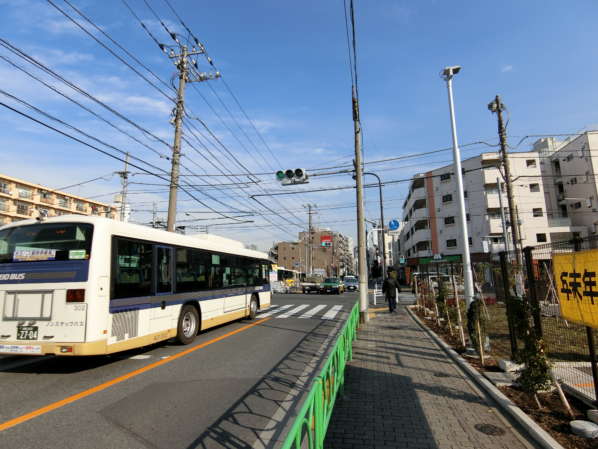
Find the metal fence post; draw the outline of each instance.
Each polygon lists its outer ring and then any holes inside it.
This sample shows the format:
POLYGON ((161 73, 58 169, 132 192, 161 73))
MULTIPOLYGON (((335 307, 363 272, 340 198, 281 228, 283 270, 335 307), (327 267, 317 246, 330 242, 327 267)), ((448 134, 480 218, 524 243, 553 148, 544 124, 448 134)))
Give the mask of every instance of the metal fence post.
POLYGON ((528 246, 523 249, 524 254, 527 274, 528 294, 532 311, 532 313, 536 338, 542 338, 543 335, 541 318, 539 301, 537 295, 535 274, 533 268, 533 253, 532 255, 533 248, 528 246))
POLYGON ((513 322, 512 301, 510 294, 510 287, 508 270, 507 265, 507 256, 505 251, 499 252, 500 259, 501 275, 502 279, 508 326, 511 350, 511 357, 515 359, 517 352, 517 340, 515 332, 515 327, 513 322))

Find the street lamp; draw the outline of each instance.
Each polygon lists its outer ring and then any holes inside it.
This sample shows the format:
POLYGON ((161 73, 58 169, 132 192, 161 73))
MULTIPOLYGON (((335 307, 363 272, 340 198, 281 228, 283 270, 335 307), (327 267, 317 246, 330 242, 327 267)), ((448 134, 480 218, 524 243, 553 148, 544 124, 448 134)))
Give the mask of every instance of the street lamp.
POLYGON ((461 66, 451 66, 444 68, 441 75, 447 84, 453 146, 454 170, 457 183, 457 192, 459 207, 459 215, 461 231, 461 242, 463 249, 464 292, 467 310, 473 301, 473 278, 471 268, 469 245, 469 240, 466 216, 462 171, 460 157, 460 151, 458 145, 454 108, 452 86, 452 78, 461 70, 461 66))

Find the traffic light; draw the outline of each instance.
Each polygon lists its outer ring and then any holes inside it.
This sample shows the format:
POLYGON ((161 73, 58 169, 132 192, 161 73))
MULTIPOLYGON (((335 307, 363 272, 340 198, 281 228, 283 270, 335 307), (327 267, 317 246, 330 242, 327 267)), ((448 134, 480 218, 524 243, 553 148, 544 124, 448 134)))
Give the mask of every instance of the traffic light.
POLYGON ((304 169, 298 168, 293 170, 294 169, 281 170, 277 171, 276 175, 276 179, 283 185, 287 185, 300 184, 308 183, 308 176, 304 169))

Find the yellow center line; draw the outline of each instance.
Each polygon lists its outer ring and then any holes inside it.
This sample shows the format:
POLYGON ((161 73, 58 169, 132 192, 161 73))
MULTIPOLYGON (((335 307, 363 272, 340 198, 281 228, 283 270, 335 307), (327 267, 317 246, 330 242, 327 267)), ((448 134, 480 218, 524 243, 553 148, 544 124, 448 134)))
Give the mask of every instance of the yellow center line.
POLYGON ((55 402, 33 411, 7 421, 0 424, 0 432, 62 407, 89 396, 104 390, 112 386, 144 373, 151 370, 185 356, 197 350, 222 340, 260 324, 271 318, 264 318, 253 323, 215 338, 206 342, 197 345, 164 359, 155 362, 93 387, 55 402))

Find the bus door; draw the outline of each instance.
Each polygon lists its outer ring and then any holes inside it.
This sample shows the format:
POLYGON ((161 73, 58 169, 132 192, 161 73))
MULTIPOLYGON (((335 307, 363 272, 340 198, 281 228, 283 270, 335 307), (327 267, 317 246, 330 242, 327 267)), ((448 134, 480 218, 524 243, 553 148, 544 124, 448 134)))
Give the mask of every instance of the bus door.
POLYGON ((242 266, 242 259, 234 256, 224 256, 225 262, 225 272, 224 281, 227 285, 224 286, 229 290, 224 301, 224 309, 225 313, 232 312, 238 312, 243 310, 248 306, 249 300, 249 296, 247 290, 247 272, 246 268, 242 266))
POLYGON ((157 332, 167 329, 171 327, 172 316, 174 307, 167 307, 173 293, 173 249, 169 247, 156 245, 154 248, 154 269, 155 289, 156 295, 154 301, 157 301, 152 308, 150 323, 150 332, 157 332))

